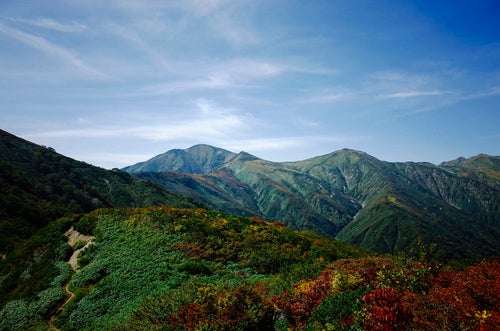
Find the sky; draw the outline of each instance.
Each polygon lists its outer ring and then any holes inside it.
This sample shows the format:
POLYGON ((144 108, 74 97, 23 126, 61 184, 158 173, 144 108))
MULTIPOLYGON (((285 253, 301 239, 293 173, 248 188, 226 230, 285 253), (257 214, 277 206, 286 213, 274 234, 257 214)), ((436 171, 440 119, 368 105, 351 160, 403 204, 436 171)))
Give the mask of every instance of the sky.
POLYGON ((146 160, 172 149, 208 144, 236 152, 245 151, 269 161, 297 161, 347 148, 363 151, 384 161, 426 161, 434 163, 480 154, 500 155, 500 2, 496 0, 398 0, 309 0, 184 0, 180 1, 84 0, 0 0, 0 128, 30 141, 53 148, 58 152, 75 159, 106 168, 119 168, 146 160))

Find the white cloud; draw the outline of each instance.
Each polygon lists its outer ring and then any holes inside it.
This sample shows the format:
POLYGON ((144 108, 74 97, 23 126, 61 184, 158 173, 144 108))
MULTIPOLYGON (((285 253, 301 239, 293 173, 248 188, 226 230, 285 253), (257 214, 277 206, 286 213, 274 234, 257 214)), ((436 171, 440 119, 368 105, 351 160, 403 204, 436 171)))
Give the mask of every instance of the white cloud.
POLYGON ((227 85, 231 85, 241 83, 250 82, 257 79, 274 77, 290 69, 285 66, 272 62, 246 58, 237 58, 217 65, 210 69, 207 76, 213 81, 226 82, 227 85))
POLYGON ((409 91, 393 93, 382 95, 377 96, 382 99, 399 99, 412 98, 419 97, 434 96, 438 96, 446 94, 450 93, 449 92, 435 90, 431 91, 409 91))
POLYGON ((176 68, 176 72, 180 77, 178 80, 145 86, 136 91, 134 95, 143 96, 169 94, 181 93, 187 91, 201 89, 212 89, 245 88, 254 87, 259 84, 259 80, 272 78, 288 71, 287 67, 273 62, 244 58, 238 58, 212 64, 201 63, 180 63, 172 66, 176 68))
POLYGON ((205 20, 209 27, 213 32, 215 38, 220 38, 232 46, 238 47, 242 46, 255 45, 259 43, 260 39, 257 35, 257 30, 251 27, 249 18, 250 14, 250 7, 247 5, 253 2, 218 0, 186 0, 178 3, 188 16, 194 14, 197 20, 205 20))
POLYGON ((169 71, 174 70, 172 64, 158 51, 153 47, 152 47, 143 39, 142 35, 144 32, 139 32, 132 29, 124 25, 120 25, 113 23, 105 23, 105 29, 111 33, 131 43, 134 47, 138 49, 149 57, 154 67, 158 67, 164 70, 169 71))
POLYGON ((141 117, 133 113, 129 115, 123 114, 108 125, 96 124, 109 122, 104 115, 100 117, 95 116, 91 122, 89 118, 82 120, 79 116, 73 124, 77 126, 73 129, 60 129, 56 128, 50 129, 49 123, 39 125, 45 129, 41 131, 34 130, 23 135, 29 139, 74 139, 84 139, 119 138, 125 137, 135 139, 154 141, 194 140, 203 141, 218 139, 224 140, 243 133, 251 127, 253 122, 250 116, 232 109, 221 107, 211 101, 203 99, 193 101, 194 109, 187 110, 184 114, 177 116, 147 114, 143 113, 141 117))
POLYGON ((204 80, 200 79, 188 80, 180 80, 178 81, 152 85, 142 87, 136 91, 130 94, 130 96, 145 96, 164 95, 180 93, 187 91, 201 89, 218 89, 225 88, 230 86, 228 82, 221 80, 217 80, 216 77, 210 77, 204 80))
POLYGON ((89 66, 79 59, 78 55, 67 49, 50 42, 44 38, 27 33, 20 30, 8 27, 0 23, 0 33, 40 51, 45 54, 61 60, 75 68, 81 73, 85 74, 87 77, 97 79, 109 79, 110 77, 96 69, 89 66))
POLYGON ((352 97, 353 93, 338 93, 332 92, 334 93, 328 93, 320 94, 310 97, 305 98, 299 101, 299 102, 304 103, 334 103, 340 101, 346 100, 352 97))
POLYGON ((212 12, 220 7, 223 3, 228 2, 225 0, 186 0, 182 1, 179 1, 179 5, 183 6, 184 9, 188 10, 193 11, 201 15, 206 15, 212 12))
POLYGON ((245 151, 260 156, 269 155, 267 159, 275 161, 284 160, 283 155, 289 155, 291 150, 295 155, 299 151, 305 155, 309 154, 310 157, 318 155, 316 150, 326 150, 326 153, 333 152, 335 147, 340 144, 344 145, 367 140, 367 136, 333 135, 302 135, 300 136, 266 137, 261 138, 237 139, 227 142, 220 141, 219 146, 232 151, 245 151), (279 152, 279 154, 269 154, 274 153, 279 152))
POLYGON ((251 45, 257 45, 260 41, 260 40, 255 31, 249 27, 247 23, 244 22, 244 18, 240 18, 236 21, 230 12, 226 13, 222 12, 210 19, 210 23, 214 30, 217 36, 221 37, 231 45, 237 47, 251 45))
POLYGON ((18 22, 34 26, 66 33, 76 33, 83 32, 89 28, 85 25, 75 21, 69 22, 59 22, 49 18, 42 18, 44 17, 28 19, 20 18, 8 17, 7 19, 11 21, 18 22))
POLYGON ((465 95, 460 99, 462 100, 467 100, 484 98, 496 96, 500 95, 500 86, 494 86, 484 91, 474 93, 470 93, 465 95))
POLYGON ((429 87, 434 89, 430 92, 436 90, 436 85, 439 85, 439 79, 435 76, 431 74, 421 74, 412 72, 400 71, 381 71, 383 72, 378 72, 368 75, 367 80, 366 89, 367 93, 378 96, 389 95, 393 94, 396 98, 399 92, 395 93, 393 91, 404 90, 400 96, 410 95, 422 92, 427 94, 429 87))
POLYGON ((121 168, 140 162, 150 159, 153 155, 146 153, 139 154, 137 153, 131 153, 123 152, 119 153, 113 152, 96 152, 95 150, 91 150, 87 152, 80 151, 76 153, 70 149, 68 152, 56 150, 58 152, 62 152, 66 156, 70 157, 76 160, 85 160, 85 162, 109 169, 116 168, 121 168))

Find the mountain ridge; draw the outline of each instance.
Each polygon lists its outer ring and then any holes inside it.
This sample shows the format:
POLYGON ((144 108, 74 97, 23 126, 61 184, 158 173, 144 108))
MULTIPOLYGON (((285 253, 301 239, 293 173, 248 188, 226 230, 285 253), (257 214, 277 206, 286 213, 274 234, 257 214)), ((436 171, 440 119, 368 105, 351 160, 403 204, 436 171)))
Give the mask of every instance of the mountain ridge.
POLYGON ((144 172, 131 172, 134 176, 155 181, 173 191, 191 196, 213 208, 249 216, 258 216, 270 221, 282 221, 287 225, 300 230, 310 230, 381 252, 395 252, 408 249, 413 246, 422 238, 430 242, 439 242, 443 257, 469 257, 499 254, 500 246, 494 236, 500 235, 499 184, 497 177, 499 157, 483 154, 467 159, 436 165, 426 162, 392 162, 382 161, 364 152, 350 149, 344 149, 301 161, 289 162, 272 162, 255 157, 239 158, 233 157, 204 173, 183 172, 182 176, 189 185, 183 185, 172 172, 176 165, 165 164, 161 170, 144 172), (463 245, 455 246, 463 240, 463 245))
POLYGON ((142 162, 121 169, 128 172, 158 171, 160 170, 179 171, 190 173, 200 173, 205 174, 228 162, 238 154, 206 144, 198 144, 185 149, 173 149, 154 157, 148 161, 142 162))
POLYGON ((58 154, 53 148, 37 145, 0 129, 0 230, 0 255, 16 242, 28 237, 55 218, 72 213, 86 212, 105 207, 142 207, 167 204, 189 207, 198 205, 190 199, 168 191, 156 184, 138 179, 121 170, 107 170, 58 154))

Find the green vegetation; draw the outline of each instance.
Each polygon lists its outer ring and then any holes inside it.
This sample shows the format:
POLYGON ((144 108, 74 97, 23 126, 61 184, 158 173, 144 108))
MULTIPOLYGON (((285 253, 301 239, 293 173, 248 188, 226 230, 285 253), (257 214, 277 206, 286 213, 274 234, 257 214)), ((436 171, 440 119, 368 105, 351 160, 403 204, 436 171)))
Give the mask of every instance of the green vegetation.
MULTIPOLYGON (((94 232, 96 238, 92 250, 86 251, 83 257, 90 255, 91 262, 72 278, 73 291, 83 291, 87 288, 93 288, 88 294, 75 302, 57 322, 62 328, 86 329, 110 329, 127 322, 128 328, 140 327, 145 330, 153 328, 156 322, 147 324, 147 320, 168 318, 169 311, 164 311, 158 316, 154 316, 160 308, 152 306, 158 296, 163 309, 169 308, 171 314, 175 314, 174 308, 181 309, 183 304, 199 296, 202 287, 208 297, 236 290, 247 292, 257 283, 279 283, 286 279, 291 279, 299 269, 308 274, 318 273, 332 258, 367 254, 359 250, 330 240, 325 240, 311 233, 300 233, 258 220, 252 220, 200 209, 178 209, 167 207, 159 207, 136 210, 101 210, 92 214, 97 220, 94 232), (322 250, 328 252, 326 259, 316 253, 322 250), (171 300, 170 291, 177 293, 171 300)), ((255 298, 254 305, 261 302, 255 298)))
POLYGON ((62 216, 91 211, 103 207, 141 207, 165 204, 182 207, 192 207, 198 205, 188 198, 166 191, 156 184, 137 179, 118 169, 109 171, 59 155, 52 149, 33 144, 0 130, 0 254, 6 254, 16 243, 33 235, 50 221, 62 216))
POLYGON ((492 330, 500 324, 499 296, 500 260, 485 261, 461 271, 442 266, 433 259, 434 249, 419 242, 411 254, 394 257, 377 255, 310 232, 297 232, 277 223, 269 223, 257 218, 245 218, 203 209, 182 209, 164 206, 138 209, 100 209, 84 215, 61 219, 44 229, 30 248, 35 250, 46 249, 39 259, 47 266, 46 275, 35 284, 29 282, 38 266, 27 265, 23 273, 26 283, 21 287, 28 290, 6 301, 0 310, 0 330, 35 330, 46 329, 51 316, 55 315, 54 325, 61 330, 360 330, 454 329, 473 330, 492 330), (69 227, 84 228, 95 237, 93 244, 80 254, 80 271, 74 273, 64 261, 69 257, 62 233, 69 227), (61 312, 57 310, 67 296, 63 289, 67 282, 74 296, 61 312))
MULTIPOLYGON (((75 213, 88 212, 100 207, 127 206, 146 206, 167 204, 182 207, 198 206, 191 199, 168 192, 156 184, 134 178, 125 172, 118 170, 109 171, 59 155, 53 149, 30 143, 0 130, 0 308, 9 302, 9 307, 16 307, 14 315, 5 315, 5 321, 13 324, 45 319, 66 295, 59 285, 49 285, 61 278, 67 279, 69 275, 59 266, 71 255, 71 249, 66 242, 64 233, 69 227, 68 219, 64 218, 56 222, 54 220, 62 216, 70 216, 75 213)), ((93 225, 80 222, 80 231, 84 232, 93 225)), ((65 269, 70 265, 63 263, 65 269)))
POLYGON ((69 225, 70 219, 65 218, 58 221, 50 223, 31 238, 17 245, 13 251, 0 261, 1 278, 0 287, 1 291, 0 302, 2 308, 0 312, 0 330, 25 330, 29 326, 41 322, 46 321, 65 298, 66 296, 63 286, 70 278, 73 272, 69 264, 65 263, 70 254, 71 250, 63 234, 69 225))
MULTIPOLYGON (((151 207, 144 209, 101 209, 86 215, 62 219, 52 224, 38 239, 37 246, 26 248, 35 250, 40 247, 48 247, 42 262, 51 270, 35 285, 26 283, 21 286, 33 295, 12 293, 10 297, 15 299, 7 300, 0 314, 0 329, 23 329, 42 320, 47 319, 65 296, 61 286, 67 281, 68 267, 61 271, 61 265, 68 257, 67 247, 61 234, 72 224, 75 229, 84 228, 95 237, 94 243, 82 253, 79 259, 81 270, 72 276, 69 288, 77 295, 56 321, 56 325, 65 330, 93 330, 112 329, 126 323, 139 323, 137 317, 157 311, 149 305, 159 297, 162 304, 180 310, 183 302, 190 299, 189 293, 196 289, 194 296, 198 295, 199 288, 207 287, 209 292, 241 291, 240 296, 248 296, 255 286, 264 286, 274 294, 305 275, 316 275, 330 262, 342 257, 363 256, 368 254, 356 248, 310 233, 300 233, 286 228, 281 224, 270 224, 258 219, 249 219, 202 209, 178 209, 170 207, 151 207), (64 254, 56 255, 47 244, 51 236, 51 247, 64 246, 64 254), (178 302, 166 302, 172 292, 185 297, 178 302)), ((260 295, 252 292, 255 309, 260 305, 260 295)), ((23 273, 33 272, 29 266, 23 273)), ((262 314, 268 313, 267 308, 262 314)))

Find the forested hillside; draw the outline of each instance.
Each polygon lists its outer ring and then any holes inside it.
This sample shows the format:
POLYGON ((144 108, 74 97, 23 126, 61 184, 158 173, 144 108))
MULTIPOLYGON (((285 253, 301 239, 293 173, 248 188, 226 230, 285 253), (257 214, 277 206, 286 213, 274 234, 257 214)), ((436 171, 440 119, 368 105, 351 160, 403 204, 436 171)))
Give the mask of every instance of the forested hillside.
MULTIPOLYGON (((0 130, 0 302, 2 306, 9 300, 15 298, 35 298, 40 289, 48 286, 46 281, 59 272, 68 272, 64 260, 71 249, 65 242, 64 236, 54 221, 62 216, 68 216, 78 213, 87 212, 103 207, 137 207, 159 205, 168 205, 180 207, 200 206, 191 199, 167 191, 156 184, 135 178, 120 170, 109 171, 62 156, 51 148, 37 145, 0 130), (54 258, 61 260, 61 264, 45 263, 54 258)), ((51 287, 53 291, 43 292, 42 296, 64 296, 61 286, 51 287)))
POLYGON ((18 241, 27 238, 56 218, 73 213, 86 212, 102 207, 136 207, 166 204, 181 207, 197 206, 191 199, 167 191, 159 186, 133 177, 127 173, 117 169, 110 171, 68 158, 57 153, 52 148, 37 145, 0 130, 0 254, 4 254, 18 241))

